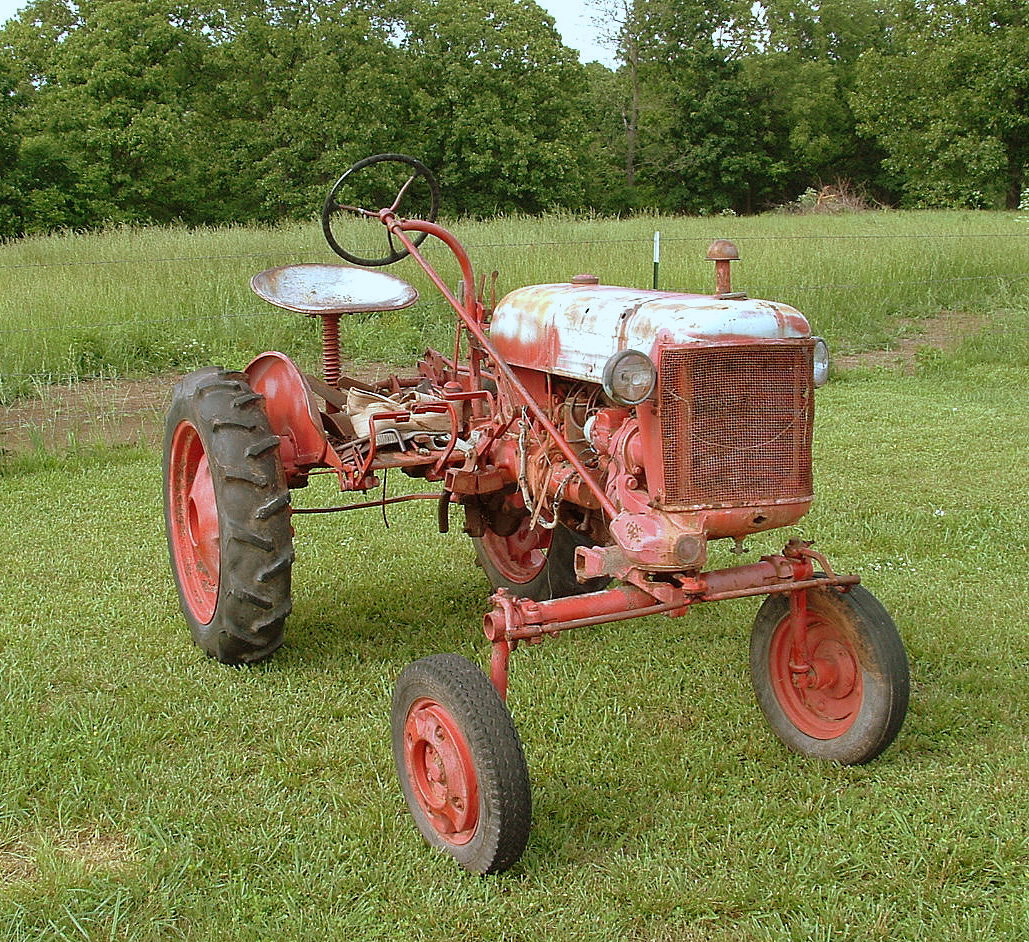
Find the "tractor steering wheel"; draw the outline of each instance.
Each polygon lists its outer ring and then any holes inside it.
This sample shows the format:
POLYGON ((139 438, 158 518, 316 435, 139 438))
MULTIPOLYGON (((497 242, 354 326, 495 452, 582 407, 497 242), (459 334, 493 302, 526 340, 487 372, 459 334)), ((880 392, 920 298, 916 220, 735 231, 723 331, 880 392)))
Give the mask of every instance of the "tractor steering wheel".
MULTIPOLYGON (((378 267, 391 264, 409 255, 407 248, 394 244, 392 233, 383 229, 378 208, 389 208, 393 213, 430 222, 436 219, 440 197, 439 184, 430 170, 418 160, 402 154, 380 154, 365 158, 351 166, 332 187, 324 204, 321 217, 323 232, 329 246, 337 255, 354 264, 367 267, 378 267), (383 233, 390 251, 385 255, 374 254, 382 251, 383 233), (363 208, 362 204, 376 207, 372 209, 363 208), (348 249, 342 248, 341 241, 347 243, 348 249), (344 221, 343 215, 355 217, 344 221), (404 213, 399 212, 402 205, 406 207, 404 213)), ((420 245, 428 234, 424 232, 416 232, 411 239, 414 246, 420 245)))

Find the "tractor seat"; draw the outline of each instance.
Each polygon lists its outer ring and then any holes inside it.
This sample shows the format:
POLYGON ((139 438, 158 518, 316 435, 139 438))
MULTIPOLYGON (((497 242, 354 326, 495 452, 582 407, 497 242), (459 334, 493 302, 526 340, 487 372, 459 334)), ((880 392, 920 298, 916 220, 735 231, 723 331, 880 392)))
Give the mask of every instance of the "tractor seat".
POLYGON ((383 272, 340 265, 311 263, 285 266, 260 272, 251 279, 251 288, 259 297, 281 308, 310 315, 323 315, 394 311, 408 307, 418 301, 418 291, 405 281, 383 272))

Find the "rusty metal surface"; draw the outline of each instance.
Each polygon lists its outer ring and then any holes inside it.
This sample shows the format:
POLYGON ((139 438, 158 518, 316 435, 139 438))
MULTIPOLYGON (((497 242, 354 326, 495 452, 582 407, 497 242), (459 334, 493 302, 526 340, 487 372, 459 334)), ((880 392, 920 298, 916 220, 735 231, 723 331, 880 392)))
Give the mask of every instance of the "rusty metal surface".
POLYGON ((810 336, 809 324, 800 312, 788 305, 755 299, 727 298, 601 285, 574 285, 570 283, 532 286, 511 291, 498 305, 491 322, 490 338, 497 349, 511 365, 543 370, 571 378, 600 383, 605 362, 619 350, 638 349, 656 358, 658 345, 805 338, 810 336))
MULTIPOLYGON (((459 327, 467 330, 469 335, 471 392, 477 392, 480 387, 482 359, 488 357, 492 362, 493 367, 512 392, 512 398, 534 417, 553 444, 574 469, 596 497, 604 511, 611 517, 618 511, 599 484, 594 481, 579 456, 554 425, 543 406, 531 394, 514 370, 508 358, 496 346, 484 327, 484 307, 474 299, 472 292, 466 292, 466 306, 462 307, 430 263, 424 258, 406 235, 407 231, 427 231, 437 236, 451 248, 462 269, 463 279, 466 285, 475 285, 474 273, 466 252, 454 235, 438 225, 415 221, 400 222, 384 213, 383 220, 387 227, 404 245, 451 305, 461 320, 459 327)), ((481 400, 476 400, 473 406, 481 404, 481 400)))
POLYGON ((717 261, 724 260, 731 261, 740 259, 739 251, 737 247, 732 241, 724 239, 717 239, 709 245, 705 258, 709 261, 717 261))
POLYGON ((259 297, 281 308, 311 315, 339 314, 401 310, 418 301, 418 292, 411 285, 396 277, 382 272, 329 264, 299 264, 270 269, 259 273, 251 278, 251 288, 259 297))
POLYGON ((695 347, 687 345, 663 348, 659 371, 659 409, 664 447, 664 504, 697 507, 748 506, 810 500, 812 494, 811 447, 813 420, 812 342, 695 347))
POLYGON ((791 540, 782 554, 764 557, 757 563, 700 573, 695 579, 682 579, 678 585, 651 586, 624 585, 592 593, 541 601, 516 597, 502 588, 491 597, 492 609, 483 616, 484 635, 493 643, 541 639, 566 630, 661 613, 676 616, 685 615, 690 606, 707 602, 769 594, 797 593, 802 590, 829 586, 843 588, 858 584, 860 580, 857 575, 816 574, 810 560, 793 555, 797 544, 791 540))
POLYGON ((736 245, 728 240, 720 239, 712 242, 708 248, 706 260, 715 262, 716 280, 716 286, 715 290, 716 296, 724 296, 731 293, 731 275, 730 268, 731 262, 739 260, 740 256, 736 245))

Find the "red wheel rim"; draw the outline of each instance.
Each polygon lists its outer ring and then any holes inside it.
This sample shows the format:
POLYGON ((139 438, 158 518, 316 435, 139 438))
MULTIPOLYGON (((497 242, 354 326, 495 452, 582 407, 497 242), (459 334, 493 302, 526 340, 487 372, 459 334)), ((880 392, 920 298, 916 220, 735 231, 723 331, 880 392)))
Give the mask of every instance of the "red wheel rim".
POLYGON ((184 598, 194 618, 201 624, 208 624, 213 619, 218 593, 220 558, 219 529, 217 507, 212 478, 203 444, 195 427, 187 422, 181 422, 174 431, 170 449, 168 489, 170 538, 172 554, 184 598))
POLYGON ((861 707, 863 691, 862 670, 851 639, 833 622, 810 610, 808 616, 806 657, 798 657, 795 648, 795 632, 792 617, 786 617, 777 626, 771 640, 769 655, 770 675, 775 695, 786 716, 800 732, 815 739, 826 740, 837 738, 851 728, 861 707))
POLYGON ((525 584, 531 581, 544 569, 551 540, 551 531, 538 526, 534 529, 530 528, 530 517, 526 515, 515 532, 509 536, 501 536, 487 528, 481 539, 482 546, 490 561, 504 579, 512 584, 525 584))
POLYGON ((422 697, 411 706, 404 726, 404 751, 407 775, 416 801, 439 836, 452 845, 464 845, 474 836, 479 816, 479 800, 477 779, 471 754, 466 740, 450 713, 439 702, 422 697))

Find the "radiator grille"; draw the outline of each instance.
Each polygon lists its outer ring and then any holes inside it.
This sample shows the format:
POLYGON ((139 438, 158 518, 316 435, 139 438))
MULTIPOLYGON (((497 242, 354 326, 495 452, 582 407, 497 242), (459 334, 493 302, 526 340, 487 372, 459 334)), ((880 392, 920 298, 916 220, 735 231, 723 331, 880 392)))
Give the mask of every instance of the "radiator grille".
POLYGON ((809 499, 812 493, 811 460, 811 435, 813 415, 812 342, 690 347, 667 347, 662 350, 658 392, 660 419, 663 436, 664 504, 690 507, 739 506, 809 499))

